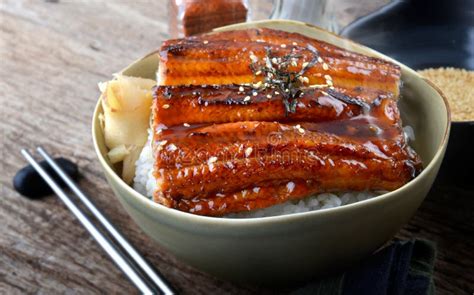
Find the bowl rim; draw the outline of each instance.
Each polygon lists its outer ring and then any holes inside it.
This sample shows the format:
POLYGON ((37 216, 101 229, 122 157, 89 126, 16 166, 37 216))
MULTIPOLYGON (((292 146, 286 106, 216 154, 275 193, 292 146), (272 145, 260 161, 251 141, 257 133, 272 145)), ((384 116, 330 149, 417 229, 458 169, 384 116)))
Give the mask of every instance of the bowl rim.
MULTIPOLYGON (((313 25, 297 21, 285 20, 264 20, 245 23, 246 24, 267 24, 284 22, 296 25, 303 25, 322 32, 326 34, 328 33, 338 38, 346 41, 358 47, 361 47, 382 56, 386 59, 399 65, 404 69, 412 73, 418 78, 424 81, 436 91, 441 97, 444 103, 447 114, 447 120, 443 137, 432 159, 419 175, 398 189, 382 194, 377 197, 346 205, 327 209, 282 215, 262 217, 242 218, 229 218, 205 216, 193 214, 173 209, 157 203, 138 192, 124 182, 118 174, 110 167, 102 154, 101 154, 97 138, 96 126, 100 126, 99 114, 103 113, 102 112, 101 96, 97 101, 92 119, 92 134, 94 149, 104 172, 106 174, 135 200, 142 206, 147 207, 156 212, 155 214, 166 215, 172 218, 172 220, 195 224, 201 224, 211 226, 246 226, 250 227, 268 224, 277 224, 300 221, 309 217, 324 216, 329 216, 351 210, 356 210, 361 207, 369 205, 383 204, 386 200, 395 198, 402 192, 417 185, 433 168, 442 156, 443 152, 447 145, 451 126, 451 113, 448 101, 442 91, 433 83, 420 75, 412 69, 376 51, 355 42, 313 25)), ((142 60, 157 51, 156 50, 128 65, 122 72, 137 62, 142 60)), ((230 29, 237 25, 231 25, 215 29, 215 30, 230 29)), ((140 211, 136 204, 131 204, 140 211)))

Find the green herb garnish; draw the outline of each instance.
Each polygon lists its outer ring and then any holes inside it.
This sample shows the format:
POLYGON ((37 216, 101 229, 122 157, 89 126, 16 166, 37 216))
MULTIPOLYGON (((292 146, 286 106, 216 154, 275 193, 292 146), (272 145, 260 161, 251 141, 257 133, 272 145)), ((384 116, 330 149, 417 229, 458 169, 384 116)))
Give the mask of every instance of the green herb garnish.
POLYGON ((264 84, 277 89, 281 93, 285 107, 285 113, 287 117, 289 113, 295 113, 298 100, 303 94, 302 88, 304 83, 308 83, 308 78, 304 76, 306 71, 317 63, 319 54, 315 48, 308 48, 313 54, 312 60, 304 63, 300 71, 289 71, 290 64, 291 65, 295 66, 302 55, 295 52, 293 48, 289 54, 283 56, 279 56, 272 53, 271 47, 265 47, 266 55, 263 65, 254 58, 251 57, 252 61, 250 67, 255 75, 264 74, 264 84))

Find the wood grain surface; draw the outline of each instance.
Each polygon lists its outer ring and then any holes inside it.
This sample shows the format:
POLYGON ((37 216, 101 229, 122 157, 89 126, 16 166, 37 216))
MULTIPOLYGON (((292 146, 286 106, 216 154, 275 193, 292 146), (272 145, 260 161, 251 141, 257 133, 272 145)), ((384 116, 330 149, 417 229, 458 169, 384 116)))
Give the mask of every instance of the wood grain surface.
MULTIPOLYGON (((41 294, 89 294, 104 293, 133 294, 137 292, 57 198, 53 196, 35 201, 22 198, 12 188, 12 177, 25 163, 19 152, 21 147, 33 148, 40 144, 54 154, 73 159, 79 165, 82 176, 80 185, 96 204, 155 267, 161 271, 178 290, 185 294, 223 294, 282 293, 290 290, 274 290, 225 282, 195 270, 178 261, 145 235, 132 221, 117 202, 101 171, 93 149, 90 130, 92 112, 98 96, 97 82, 109 79, 111 75, 131 62, 158 47, 167 36, 167 16, 166 1, 36 1, 0 0, 0 93, 1 155, 0 159, 1 177, 0 216, 0 294, 36 293, 41 294)), ((398 238, 425 238, 435 241, 439 247, 435 273, 435 280, 439 294, 472 294, 474 286, 474 199, 471 192, 437 186, 408 225, 401 230, 398 238)))

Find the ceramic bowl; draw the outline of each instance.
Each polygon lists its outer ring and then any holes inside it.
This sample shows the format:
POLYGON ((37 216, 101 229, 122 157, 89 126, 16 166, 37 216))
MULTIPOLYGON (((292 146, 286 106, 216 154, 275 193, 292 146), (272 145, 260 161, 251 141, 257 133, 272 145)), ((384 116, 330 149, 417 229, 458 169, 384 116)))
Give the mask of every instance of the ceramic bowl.
MULTIPOLYGON (((474 70, 474 43, 472 37, 474 34, 474 1, 468 0, 435 1, 425 0, 405 0, 403 1, 393 1, 374 12, 359 19, 350 24, 341 31, 342 35, 379 51, 402 62, 415 70, 422 70, 427 68, 448 67, 463 68, 467 70, 474 70), (427 5, 431 9, 426 9, 427 5)), ((451 134, 445 158, 435 185, 473 190, 472 171, 463 167, 474 167, 474 156, 471 149, 474 144, 474 120, 467 121, 453 121, 451 127, 451 134)))
MULTIPOLYGON (((450 127, 449 107, 441 92, 411 69, 401 64, 403 84, 400 106, 404 124, 412 126, 417 134, 413 146, 422 158, 425 167, 422 173, 413 180, 399 189, 372 199, 337 208, 282 216, 248 219, 232 219, 197 216, 171 209, 155 203, 137 192, 123 182, 107 160, 103 134, 98 117, 102 112, 101 103, 96 104, 92 128, 94 144, 99 162, 118 200, 142 230, 179 259, 199 269, 221 278, 242 282, 274 284, 301 281, 340 269, 368 256, 393 237, 415 212, 427 194, 437 174, 446 148, 450 127)), ((265 27, 295 32, 364 54, 395 61, 375 51, 347 40, 316 27, 293 21, 272 20, 239 24, 216 29, 220 31, 258 27, 265 27)), ((132 64, 123 71, 125 75, 154 78, 158 65, 158 54, 152 53, 132 64)))

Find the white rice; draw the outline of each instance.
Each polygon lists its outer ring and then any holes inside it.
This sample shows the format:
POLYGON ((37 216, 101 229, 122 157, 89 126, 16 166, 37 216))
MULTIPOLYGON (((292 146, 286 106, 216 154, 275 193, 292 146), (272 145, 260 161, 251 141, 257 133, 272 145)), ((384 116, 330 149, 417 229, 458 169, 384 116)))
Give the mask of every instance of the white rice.
MULTIPOLYGON (((352 192, 330 193, 324 193, 310 196, 301 200, 289 201, 263 209, 227 215, 228 218, 249 218, 264 217, 297 213, 311 211, 321 210, 338 207, 370 199, 386 192, 382 191, 373 192, 367 191, 362 192, 352 192)), ((153 165, 154 161, 152 153, 151 142, 152 134, 149 130, 149 138, 141 153, 139 158, 136 163, 136 173, 133 186, 135 190, 152 199, 153 193, 157 187, 156 180, 153 175, 153 165)), ((414 134, 413 129, 409 126, 404 126, 404 132, 407 139, 414 140, 414 134)))
POLYGON ((153 195, 153 192, 157 189, 157 185, 156 180, 153 175, 153 166, 154 162, 153 157, 151 143, 151 139, 153 135, 150 128, 149 132, 149 136, 148 140, 143 149, 138 159, 135 164, 136 168, 133 187, 135 190, 151 199, 153 195))
POLYGON ((372 198, 382 193, 382 192, 348 192, 344 193, 324 193, 310 196, 298 201, 289 201, 263 209, 226 215, 229 218, 249 218, 264 217, 282 215, 312 211, 322 210, 337 207, 354 203, 372 198))

